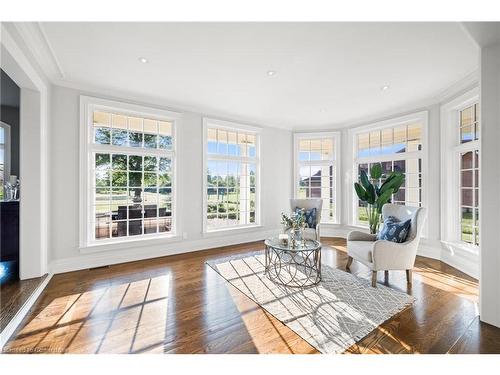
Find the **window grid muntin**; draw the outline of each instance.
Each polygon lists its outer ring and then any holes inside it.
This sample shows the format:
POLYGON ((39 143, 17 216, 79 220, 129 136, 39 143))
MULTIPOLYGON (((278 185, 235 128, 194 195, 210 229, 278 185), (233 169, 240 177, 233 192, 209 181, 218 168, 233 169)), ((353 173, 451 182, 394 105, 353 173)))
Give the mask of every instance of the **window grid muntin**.
POLYGON ((206 128, 206 188, 204 193, 206 202, 205 207, 205 226, 207 231, 214 231, 255 225, 259 224, 258 197, 259 162, 258 155, 258 134, 255 132, 236 128, 224 127, 208 124, 206 128), (216 174, 212 174, 214 164, 216 174))
POLYGON ((361 159, 361 158, 380 157, 384 155, 388 155, 412 152, 417 152, 422 151, 423 125, 419 122, 410 122, 410 123, 361 132, 356 134, 355 140, 356 144, 356 158, 361 159), (397 145, 401 145, 398 150, 397 145))
MULTIPOLYGON (((175 122, 170 119, 152 119, 156 116, 144 116, 130 115, 114 109, 102 109, 92 105, 90 113, 90 123, 89 146, 88 151, 90 155, 89 208, 88 212, 89 216, 88 221, 90 225, 88 234, 90 243, 116 242, 133 238, 151 237, 171 235, 175 232, 174 194, 174 140, 175 122), (149 130, 152 123, 156 123, 156 129, 160 135, 160 124, 164 124, 162 133, 165 137, 167 131, 169 139, 167 143, 168 147, 161 147, 157 136, 156 148, 149 148, 143 143, 138 147, 127 144, 119 146, 112 144, 112 134, 107 144, 101 144, 95 141, 95 129, 104 125, 94 123, 94 116, 95 112, 108 113, 110 117, 119 116, 127 120, 127 131, 131 128, 130 119, 139 120, 142 131, 144 131, 144 123, 149 121, 149 130), (95 207, 98 205, 96 199, 96 191, 98 189, 110 188, 109 206, 112 210, 112 189, 126 189, 126 219, 112 220, 108 223, 109 235, 100 239, 96 237, 97 228, 95 207), (109 187, 96 187, 95 170, 95 154, 118 155, 127 155, 127 171, 115 170, 115 172, 127 172, 127 186, 112 186, 112 167, 109 171, 109 187), (140 157, 143 162, 145 157, 156 158, 158 163, 161 157, 170 160, 170 171, 163 174, 171 176, 169 186, 159 186, 158 175, 156 177, 156 186, 144 186, 144 173, 153 173, 149 171, 144 171, 144 163, 140 171, 129 170, 129 156, 140 157), (130 217, 131 196, 129 192, 139 188, 142 201, 136 208, 141 208, 140 217, 130 217), (118 236, 113 235, 113 223, 126 223, 126 235, 118 236), (141 186, 130 186, 130 172, 141 174, 141 186), (156 216, 145 216, 146 210, 151 211, 151 208, 146 208, 147 203, 151 203, 156 201, 156 216), (130 234, 130 222, 140 224, 140 233, 130 234), (156 219, 155 233, 146 233, 147 224, 151 224, 156 219), (156 189, 156 199, 151 200, 146 194, 156 189), (161 194, 165 192, 168 188, 169 198, 160 202, 161 194), (170 215, 161 216, 160 212, 164 207, 170 215), (169 129, 165 130, 165 123, 169 129), (164 227, 160 227, 163 221, 164 227)), ((114 124, 110 122, 107 126, 111 129, 114 124)), ((106 203, 100 203, 105 208, 106 203)))
POLYGON ((479 116, 479 104, 475 103, 459 111, 459 134, 458 132, 459 139, 459 143, 462 144, 474 141, 479 140, 480 129, 479 116), (469 130, 470 137, 464 139, 464 135, 468 132, 463 130, 468 128, 469 130), (465 115, 468 111, 470 114, 470 118, 467 122, 466 115, 465 115))
POLYGON ((297 169, 296 198, 319 198, 323 200, 321 219, 321 223, 336 223, 335 203, 336 175, 335 150, 335 136, 326 136, 324 137, 299 137, 297 144, 297 169), (322 172, 320 176, 313 176, 313 168, 322 172), (313 186, 313 179, 319 181, 319 186, 313 186), (308 179, 306 187, 304 183, 304 179, 308 179), (327 175, 323 175, 323 171, 327 171, 327 175), (308 170, 306 174, 301 172, 308 170), (314 193, 320 196, 313 196, 314 193), (324 194, 329 195, 324 198, 324 194), (316 147, 319 143, 320 147, 316 147))
MULTIPOLYGON (((412 206, 421 206, 423 197, 422 187, 423 163, 423 155, 424 125, 423 120, 418 120, 396 125, 383 127, 377 129, 358 132, 354 134, 354 161, 354 167, 359 179, 360 171, 360 166, 378 163, 392 163, 390 168, 394 169, 394 163, 411 160, 416 160, 418 163, 418 172, 405 173, 406 178, 407 173, 412 180, 416 179, 420 187, 406 187, 407 182, 405 177, 405 182, 400 190, 397 194, 392 196, 395 204, 404 204, 412 206), (410 201, 406 199, 406 189, 412 189, 413 194, 418 193, 418 202, 414 201, 410 201), (372 148, 370 143, 372 138, 380 140, 378 148, 372 148), (401 197, 403 192, 405 195, 405 201, 394 199, 401 197), (392 144, 386 141, 392 138, 392 144), (399 144, 403 145, 398 148, 394 146, 399 144), (384 145, 391 148, 382 149, 384 145), (392 132, 392 137, 388 135, 392 132)), ((354 206, 356 211, 354 215, 354 222, 359 225, 367 225, 366 211, 365 208, 366 204, 360 201, 354 193, 354 206)), ((369 168, 366 173, 369 175, 369 168)))
POLYGON ((479 247, 479 223, 480 219, 479 194, 479 160, 480 156, 479 145, 480 128, 479 113, 479 103, 474 103, 458 111, 458 145, 456 148, 458 160, 458 167, 459 192, 458 199, 459 211, 458 224, 459 228, 458 235, 458 239, 463 242, 479 247), (464 167, 463 162, 463 156, 469 153, 472 155, 470 167, 464 167), (464 133, 463 129, 468 127, 472 130, 472 134, 469 139, 464 139, 463 135, 464 133), (470 174, 471 178, 471 182, 466 184, 472 186, 464 186, 463 174, 470 174), (470 202, 464 202, 465 191, 470 193, 470 202), (464 115, 468 111, 471 117, 469 121, 464 121, 464 115), (470 215, 470 218, 464 219, 464 213, 470 215), (473 203, 470 205, 465 203, 473 203))

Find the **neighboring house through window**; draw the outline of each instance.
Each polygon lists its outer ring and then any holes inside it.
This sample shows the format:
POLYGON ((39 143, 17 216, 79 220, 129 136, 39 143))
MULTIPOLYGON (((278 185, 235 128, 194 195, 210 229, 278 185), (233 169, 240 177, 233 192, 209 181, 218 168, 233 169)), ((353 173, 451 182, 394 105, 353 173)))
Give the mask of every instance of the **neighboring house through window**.
MULTIPOLYGON (((359 179, 362 170, 370 176, 371 167, 378 162, 382 167, 383 175, 382 180, 395 170, 405 175, 405 181, 397 193, 392 196, 392 203, 413 206, 422 206, 423 198, 423 179, 425 140, 427 121, 427 112, 413 114, 356 129, 351 132, 354 146, 354 162, 355 180, 359 179)), ((365 204, 354 195, 354 224, 366 225, 368 221, 365 204)))
POLYGON ((479 237, 480 200, 479 188, 480 158, 480 120, 479 93, 478 89, 474 89, 442 106, 441 113, 442 183, 442 237, 444 241, 457 243, 461 243, 473 251, 477 251, 480 242, 479 237))
POLYGON ((328 133, 297 133, 294 135, 295 151, 295 183, 294 189, 296 198, 315 198, 322 199, 322 204, 321 223, 340 223, 340 206, 337 198, 340 193, 340 176, 337 164, 339 159, 340 145, 340 133, 334 132, 328 133))

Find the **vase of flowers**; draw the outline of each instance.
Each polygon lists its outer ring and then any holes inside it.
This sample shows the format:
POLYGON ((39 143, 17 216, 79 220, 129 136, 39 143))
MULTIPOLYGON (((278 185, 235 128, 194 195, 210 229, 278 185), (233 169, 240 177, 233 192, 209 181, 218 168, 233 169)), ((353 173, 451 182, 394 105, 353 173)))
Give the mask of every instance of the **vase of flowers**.
POLYGON ((296 247, 302 240, 302 232, 306 225, 305 217, 303 209, 292 213, 288 215, 281 213, 281 224, 283 224, 285 228, 285 232, 289 230, 290 242, 291 247, 296 247))

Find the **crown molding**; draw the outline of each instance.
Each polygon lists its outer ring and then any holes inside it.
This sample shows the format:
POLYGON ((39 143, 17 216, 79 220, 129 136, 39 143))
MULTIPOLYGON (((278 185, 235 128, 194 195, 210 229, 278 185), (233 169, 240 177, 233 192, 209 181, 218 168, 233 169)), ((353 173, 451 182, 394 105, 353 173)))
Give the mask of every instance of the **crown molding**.
POLYGON ((455 97, 472 88, 479 85, 479 70, 475 70, 470 73, 444 90, 442 92, 435 96, 434 101, 436 103, 442 103, 447 102, 451 100, 455 97))
POLYGON ((41 68, 50 81, 64 79, 65 75, 60 63, 47 37, 42 25, 38 22, 14 22, 13 24, 26 45, 26 46, 31 52, 41 68))

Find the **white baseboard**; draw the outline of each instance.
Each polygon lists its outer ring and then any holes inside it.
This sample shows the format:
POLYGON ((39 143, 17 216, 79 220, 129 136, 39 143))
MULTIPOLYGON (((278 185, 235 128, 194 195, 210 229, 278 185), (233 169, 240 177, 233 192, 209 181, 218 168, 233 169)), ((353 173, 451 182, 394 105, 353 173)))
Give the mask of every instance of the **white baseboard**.
POLYGON ((41 284, 37 288, 28 299, 0 334, 0 352, 27 314, 49 282, 52 277, 52 273, 49 273, 41 284))
POLYGON ((268 229, 264 230, 254 231, 206 237, 194 240, 182 241, 151 246, 134 247, 118 250, 98 252, 83 254, 73 257, 54 260, 50 264, 49 268, 51 272, 55 274, 128 262, 191 252, 255 241, 263 240, 268 237, 277 235, 280 229, 268 229))
MULTIPOLYGON (((186 253, 242 243, 262 240, 278 233, 280 229, 267 229, 256 231, 226 234, 219 236, 201 238, 194 240, 169 243, 145 247, 133 247, 124 249, 83 254, 74 257, 54 260, 50 264, 50 272, 54 274, 110 265, 177 254, 186 253)), ((475 278, 479 277, 479 256, 470 253, 457 248, 450 249, 449 244, 445 245, 439 241, 422 238, 417 255, 439 260, 475 278)), ((321 225, 321 233, 322 237, 337 237, 346 238, 348 233, 352 230, 363 230, 358 227, 342 225, 321 225)))

